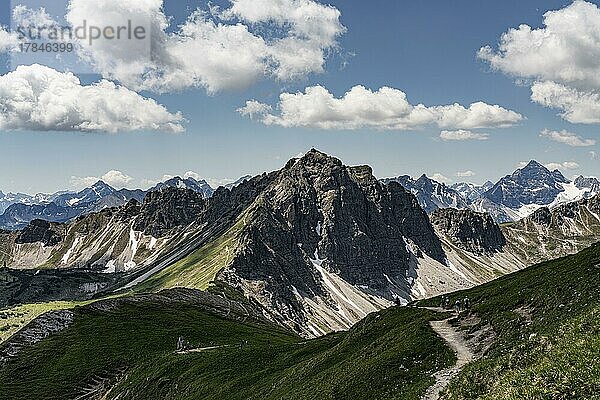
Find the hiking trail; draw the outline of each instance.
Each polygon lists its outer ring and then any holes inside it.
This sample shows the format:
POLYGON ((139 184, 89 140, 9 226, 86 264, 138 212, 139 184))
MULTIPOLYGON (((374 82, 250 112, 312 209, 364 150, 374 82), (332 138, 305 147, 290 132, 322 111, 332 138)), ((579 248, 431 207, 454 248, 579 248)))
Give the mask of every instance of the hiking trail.
MULTIPOLYGON (((437 372, 434 375, 436 380, 435 384, 429 387, 422 399, 423 400, 438 400, 442 391, 447 387, 452 378, 458 374, 466 364, 476 359, 475 355, 470 349, 466 341, 460 332, 449 323, 451 317, 444 320, 438 321, 430 321, 431 328, 455 351, 457 357, 457 361, 455 365, 437 372)), ((432 311, 447 313, 449 311, 439 308, 426 308, 432 311)))

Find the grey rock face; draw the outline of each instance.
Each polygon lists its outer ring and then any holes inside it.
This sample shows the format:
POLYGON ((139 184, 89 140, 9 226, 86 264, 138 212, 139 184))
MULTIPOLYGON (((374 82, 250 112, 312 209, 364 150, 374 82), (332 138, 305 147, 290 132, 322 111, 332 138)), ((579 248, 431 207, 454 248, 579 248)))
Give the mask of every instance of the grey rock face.
POLYGON ((563 228, 567 220, 574 220, 583 221, 582 213, 593 213, 593 218, 586 228, 589 232, 596 225, 600 225, 600 221, 596 221, 596 215, 600 215, 600 194, 596 196, 578 201, 560 205, 550 210, 546 207, 540 209, 522 221, 523 223, 532 222, 538 225, 559 230, 563 228))
POLYGON ((490 254, 496 252, 501 251, 506 244, 506 240, 499 226, 490 215, 475 212, 468 210, 442 209, 434 212, 431 216, 431 220, 436 229, 451 240, 456 246, 464 250, 477 254, 490 254))
POLYGON ((457 192, 470 203, 475 201, 481 197, 484 193, 491 189, 494 185, 494 183, 488 181, 481 186, 476 185, 471 183, 466 183, 462 182, 451 185, 450 187, 457 192))
POLYGON ((552 214, 549 208, 547 207, 543 207, 537 210, 526 219, 528 219, 539 225, 545 226, 549 226, 552 220, 552 214))
MULTIPOLYGON (((187 189, 182 189, 168 188, 163 190, 148 193, 139 211, 134 224, 134 230, 143 232, 156 237, 160 237, 166 232, 175 227, 187 225, 195 221, 206 205, 203 195, 194 191, 187 189)), ((133 210, 134 205, 130 205, 130 210, 133 210)))
POLYGON ((317 263, 327 270, 338 275, 351 284, 392 299, 394 295, 409 289, 406 279, 411 257, 408 243, 415 244, 420 251, 441 262, 445 261, 445 255, 426 214, 419 206, 414 196, 395 183, 384 185, 373 176, 370 167, 346 167, 338 160, 312 149, 301 159, 290 161, 258 197, 243 233, 241 248, 229 269, 222 272, 218 277, 236 286, 240 285, 239 279, 265 282, 264 292, 268 292, 274 307, 284 314, 296 315, 299 308, 293 290, 309 296, 323 294, 321 276, 313 264, 317 263), (405 282, 401 288, 391 287, 390 278, 405 282))
POLYGON ((597 178, 593 177, 586 177, 580 176, 575 179, 574 184, 578 189, 587 190, 590 197, 591 196, 600 193, 600 182, 597 178))
POLYGON ((42 220, 33 220, 27 227, 20 232, 15 241, 15 243, 20 244, 35 243, 40 242, 44 244, 44 246, 53 246, 60 243, 63 239, 59 233, 54 229, 50 222, 42 220))
POLYGON ((229 184, 225 185, 225 188, 230 189, 232 189, 238 186, 244 182, 252 179, 252 176, 248 175, 241 177, 237 180, 229 184))

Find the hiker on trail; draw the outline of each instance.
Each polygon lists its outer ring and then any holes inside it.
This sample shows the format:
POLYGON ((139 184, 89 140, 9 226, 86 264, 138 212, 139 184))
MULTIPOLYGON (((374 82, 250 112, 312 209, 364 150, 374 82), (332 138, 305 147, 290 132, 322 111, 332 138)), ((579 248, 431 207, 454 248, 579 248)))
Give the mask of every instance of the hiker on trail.
POLYGON ((470 299, 467 297, 465 297, 463 301, 463 308, 466 310, 470 308, 470 299))
POLYGON ((460 300, 456 300, 455 305, 455 311, 458 313, 460 313, 461 309, 461 304, 460 300))
POLYGON ((396 306, 400 306, 402 305, 400 296, 394 295, 394 302, 396 306))
POLYGON ((444 308, 447 309, 451 308, 450 307, 450 301, 449 297, 446 297, 445 300, 444 308))
POLYGON ((177 351, 180 352, 185 350, 184 340, 183 337, 180 336, 178 339, 177 344, 177 351))

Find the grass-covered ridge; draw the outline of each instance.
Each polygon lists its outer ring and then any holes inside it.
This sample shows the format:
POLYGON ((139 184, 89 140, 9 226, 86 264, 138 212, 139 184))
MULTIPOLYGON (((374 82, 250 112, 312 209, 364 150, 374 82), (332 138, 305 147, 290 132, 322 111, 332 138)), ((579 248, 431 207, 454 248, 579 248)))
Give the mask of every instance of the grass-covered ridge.
MULTIPOLYGON (((486 357, 467 366, 449 387, 443 399, 600 399, 600 299, 600 243, 575 255, 540 264, 473 289, 451 295, 451 301, 469 296, 473 304, 472 310, 481 321, 478 325, 470 329, 474 331, 491 324, 496 334, 495 342, 486 357)), ((433 305, 439 303, 439 299, 433 299, 422 303, 433 305)))
POLYGON ((206 290, 214 280, 218 272, 227 266, 233 259, 237 250, 240 236, 251 211, 250 209, 240 215, 235 224, 224 233, 185 257, 169 266, 135 287, 136 292, 146 292, 181 287, 206 290))
POLYGON ((137 300, 121 300, 115 308, 101 302, 91 306, 75 308, 75 322, 66 329, 25 350, 0 370, 0 393, 8 399, 60 399, 77 397, 97 381, 108 382, 111 389, 106 398, 133 399, 348 399, 418 399, 433 381, 430 375, 454 362, 454 355, 430 328, 427 321, 436 315, 423 309, 393 308, 370 316, 350 331, 307 341, 278 327, 243 315, 244 308, 223 309, 223 315, 215 314, 194 301, 157 301, 152 297, 142 297, 137 300), (184 336, 194 347, 227 346, 197 353, 176 354, 174 350, 179 336, 184 336), (248 342, 242 347, 238 346, 243 340, 248 342))

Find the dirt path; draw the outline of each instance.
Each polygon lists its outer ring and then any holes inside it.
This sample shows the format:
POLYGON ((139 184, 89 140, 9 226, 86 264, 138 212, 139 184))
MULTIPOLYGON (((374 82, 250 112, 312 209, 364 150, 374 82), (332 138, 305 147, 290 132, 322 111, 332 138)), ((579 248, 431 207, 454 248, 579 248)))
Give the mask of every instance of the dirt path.
MULTIPOLYGON (((430 321, 430 325, 437 334, 444 339, 455 352, 457 356, 457 361, 455 365, 440 371, 434 374, 436 380, 435 384, 429 387, 422 400, 438 400, 442 391, 447 387, 451 379, 459 373, 464 366, 476 358, 474 354, 469 348, 464 338, 449 322, 450 318, 440 321, 430 321)), ((440 312, 447 312, 447 310, 436 308, 427 308, 430 310, 440 312)))
POLYGON ((220 346, 215 346, 199 348, 192 349, 180 351, 175 352, 178 354, 183 354, 196 353, 213 350, 222 348, 231 347, 230 345, 224 345, 220 346))

